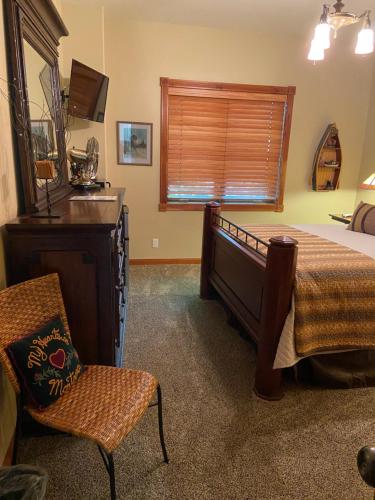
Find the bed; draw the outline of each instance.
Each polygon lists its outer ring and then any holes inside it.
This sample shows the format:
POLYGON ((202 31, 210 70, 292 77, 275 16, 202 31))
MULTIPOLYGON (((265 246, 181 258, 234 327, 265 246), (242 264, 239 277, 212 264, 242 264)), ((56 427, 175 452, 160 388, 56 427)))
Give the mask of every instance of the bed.
POLYGON ((257 343, 257 359, 254 390, 258 396, 268 400, 277 400, 283 396, 282 379, 282 370, 294 365, 303 359, 315 355, 360 350, 375 350, 375 236, 346 230, 345 225, 304 225, 290 226, 276 225, 239 227, 220 215, 220 204, 213 202, 206 205, 204 216, 200 295, 204 299, 220 297, 231 314, 239 321, 246 332, 257 343))

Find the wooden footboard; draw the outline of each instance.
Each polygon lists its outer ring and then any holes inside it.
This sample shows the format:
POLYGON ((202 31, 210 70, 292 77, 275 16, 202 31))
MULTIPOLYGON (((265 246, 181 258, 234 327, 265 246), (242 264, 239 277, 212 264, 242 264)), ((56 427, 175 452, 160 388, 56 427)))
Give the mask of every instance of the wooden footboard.
POLYGON ((213 202, 206 205, 204 216, 201 274, 201 299, 213 298, 215 290, 240 322, 245 330, 258 345, 258 349, 254 390, 258 396, 268 400, 277 400, 283 396, 281 381, 281 370, 274 370, 273 365, 281 333, 290 308, 295 275, 297 255, 297 241, 289 237, 277 236, 266 243, 220 216, 220 204, 213 202))

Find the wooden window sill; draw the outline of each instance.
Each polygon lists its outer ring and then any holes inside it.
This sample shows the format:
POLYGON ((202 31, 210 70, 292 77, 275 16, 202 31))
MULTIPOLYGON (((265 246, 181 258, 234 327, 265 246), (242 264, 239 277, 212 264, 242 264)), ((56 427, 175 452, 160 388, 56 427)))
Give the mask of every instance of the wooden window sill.
MULTIPOLYGON (((236 211, 240 212, 245 211, 267 211, 282 212, 284 207, 281 205, 279 206, 275 204, 221 204, 221 211, 236 211)), ((165 212, 168 211, 203 211, 207 203, 159 203, 159 211, 165 212)))

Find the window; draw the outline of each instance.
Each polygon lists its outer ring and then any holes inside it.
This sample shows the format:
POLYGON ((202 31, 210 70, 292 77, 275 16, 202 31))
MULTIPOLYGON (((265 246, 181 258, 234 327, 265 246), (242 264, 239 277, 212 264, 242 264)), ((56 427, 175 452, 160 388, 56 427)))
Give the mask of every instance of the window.
POLYGON ((286 168, 295 87, 256 86, 250 85, 213 83, 177 80, 161 78, 162 97, 161 144, 161 183, 160 210, 200 210, 207 201, 220 201, 226 209, 239 210, 269 210, 282 211, 286 168))

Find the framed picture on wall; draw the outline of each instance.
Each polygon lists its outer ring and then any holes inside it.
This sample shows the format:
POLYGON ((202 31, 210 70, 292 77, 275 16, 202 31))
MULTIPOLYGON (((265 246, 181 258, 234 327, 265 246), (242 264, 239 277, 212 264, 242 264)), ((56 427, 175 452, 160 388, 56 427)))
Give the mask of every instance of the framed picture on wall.
POLYGON ((152 153, 153 127, 152 123, 132 122, 119 121, 117 124, 117 163, 123 165, 135 165, 152 166, 152 153))
POLYGON ((40 145, 45 143, 45 147, 48 151, 52 151, 55 147, 54 135, 53 126, 52 120, 30 120, 31 129, 31 133, 33 140, 38 142, 40 145))

